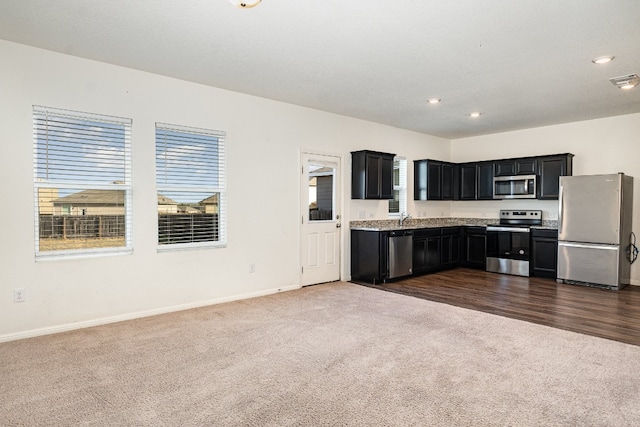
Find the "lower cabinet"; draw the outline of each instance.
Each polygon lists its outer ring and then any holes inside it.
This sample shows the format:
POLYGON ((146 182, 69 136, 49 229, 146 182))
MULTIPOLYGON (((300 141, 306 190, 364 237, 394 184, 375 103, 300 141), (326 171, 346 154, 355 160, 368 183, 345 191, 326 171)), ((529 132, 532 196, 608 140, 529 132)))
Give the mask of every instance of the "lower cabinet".
POLYGON ((486 228, 483 226, 467 226, 463 228, 462 237, 462 258, 460 264, 462 267, 473 268, 485 270, 486 268, 486 228))
POLYGON ((540 229, 531 228, 531 249, 530 276, 557 279, 557 261, 558 239, 558 230, 540 229))
POLYGON ((413 274, 422 274, 439 270, 440 266, 441 236, 441 228, 430 228, 428 229, 419 229, 414 231, 413 240, 413 274))
POLYGON ((448 227, 446 228, 442 228, 441 247, 440 261, 442 269, 453 268, 458 266, 460 262, 460 251, 461 231, 461 227, 448 227))
POLYGON ((388 232, 361 230, 351 230, 351 274, 352 280, 356 280, 373 283, 378 283, 384 281, 388 275, 388 232))
MULTIPOLYGON (((412 270, 414 276, 462 266, 485 269, 485 244, 486 236, 485 227, 463 227, 453 226, 451 227, 425 228, 413 230, 412 270)), ((370 283, 380 283, 389 279, 388 263, 389 251, 389 231, 363 230, 351 229, 351 274, 352 280, 370 283)))
POLYGON ((460 260, 460 251, 461 227, 445 227, 441 228, 418 229, 414 230, 413 241, 413 271, 415 275, 428 273, 450 268, 458 267, 460 260))

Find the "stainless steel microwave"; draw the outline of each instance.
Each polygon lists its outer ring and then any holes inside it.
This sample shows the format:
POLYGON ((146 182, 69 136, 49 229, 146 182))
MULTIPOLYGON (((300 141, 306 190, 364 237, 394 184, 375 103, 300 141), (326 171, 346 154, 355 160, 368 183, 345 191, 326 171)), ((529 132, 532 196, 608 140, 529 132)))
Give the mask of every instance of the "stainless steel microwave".
POLYGON ((537 179, 536 175, 521 175, 519 176, 506 176, 494 177, 493 184, 493 199, 519 199, 536 198, 536 187, 537 179))

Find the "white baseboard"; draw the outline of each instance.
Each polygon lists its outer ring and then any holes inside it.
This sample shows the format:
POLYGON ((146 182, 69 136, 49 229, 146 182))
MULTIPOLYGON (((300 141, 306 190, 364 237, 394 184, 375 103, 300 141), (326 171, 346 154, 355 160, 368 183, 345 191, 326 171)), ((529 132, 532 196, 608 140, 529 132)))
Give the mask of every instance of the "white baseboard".
POLYGON ((174 312, 229 302, 259 297, 282 292, 300 289, 301 285, 292 285, 284 287, 270 289, 251 293, 236 295, 228 297, 214 299, 154 309, 114 316, 60 325, 29 330, 21 332, 0 335, 0 343, 69 331, 96 326, 129 320, 174 312))

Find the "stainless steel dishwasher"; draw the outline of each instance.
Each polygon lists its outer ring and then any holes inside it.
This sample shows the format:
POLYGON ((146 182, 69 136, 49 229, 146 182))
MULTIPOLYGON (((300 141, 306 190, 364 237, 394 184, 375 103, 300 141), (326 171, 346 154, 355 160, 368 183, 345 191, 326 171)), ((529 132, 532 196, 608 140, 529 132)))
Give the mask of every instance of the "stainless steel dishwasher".
POLYGON ((391 279, 399 277, 411 275, 412 274, 413 254, 413 231, 409 230, 402 230, 398 231, 393 231, 389 232, 388 247, 388 278, 391 279))

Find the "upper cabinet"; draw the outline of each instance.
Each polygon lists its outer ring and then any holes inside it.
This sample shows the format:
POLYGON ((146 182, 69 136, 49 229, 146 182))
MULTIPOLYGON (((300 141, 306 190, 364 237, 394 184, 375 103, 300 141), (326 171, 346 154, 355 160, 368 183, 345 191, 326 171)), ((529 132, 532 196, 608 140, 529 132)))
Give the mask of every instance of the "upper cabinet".
POLYGON ((572 176, 572 164, 573 154, 562 154, 560 155, 549 156, 539 158, 538 163, 539 166, 538 199, 559 199, 559 176, 572 176))
POLYGON ((493 199, 493 190, 494 162, 490 161, 485 161, 481 162, 477 162, 458 164, 459 172, 459 200, 489 200, 493 199))
POLYGON ((478 163, 466 163, 459 165, 460 181, 460 191, 459 200, 477 200, 478 168, 478 163))
POLYGON ((414 161, 414 200, 493 200, 494 177, 533 175, 537 175, 537 199, 558 199, 559 187, 559 177, 565 175, 572 175, 572 163, 573 155, 567 153, 553 155, 472 162, 458 164, 428 159, 414 161))
POLYGON ((483 162, 478 162, 477 165, 478 176, 477 189, 477 195, 476 200, 493 200, 493 192, 494 162, 490 161, 485 161, 483 162))
POLYGON ((535 175, 537 172, 537 158, 518 158, 514 159, 510 159, 500 160, 495 162, 495 176, 504 176, 527 175, 535 175))
POLYGON ((393 161, 395 154, 365 150, 357 151, 351 153, 352 159, 352 199, 393 199, 393 161))
POLYGON ((425 159, 414 161, 414 200, 453 200, 457 198, 458 169, 458 165, 434 160, 425 159))

